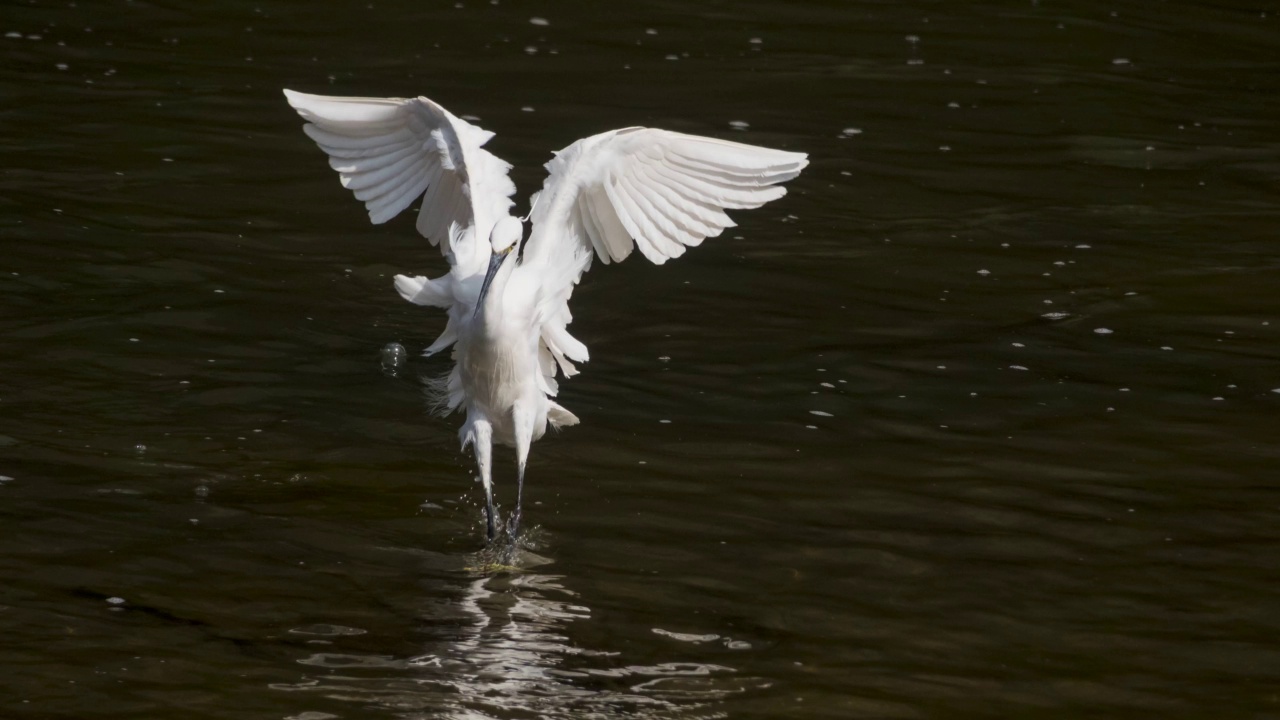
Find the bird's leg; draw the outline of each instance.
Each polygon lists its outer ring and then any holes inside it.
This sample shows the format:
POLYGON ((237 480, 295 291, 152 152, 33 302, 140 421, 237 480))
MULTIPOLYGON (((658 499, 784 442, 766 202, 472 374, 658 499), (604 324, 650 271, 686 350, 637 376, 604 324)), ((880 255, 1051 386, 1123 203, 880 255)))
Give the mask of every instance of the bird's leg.
POLYGON ((520 523, 522 518, 522 505, 523 483, 527 460, 533 433, 533 415, 523 403, 517 403, 512 411, 517 459, 517 499, 516 508, 509 524, 508 531, 513 540, 517 537, 520 523))
POLYGON ((491 543, 495 536, 495 510, 493 498, 491 470, 492 430, 490 423, 486 420, 477 420, 473 425, 473 435, 475 455, 486 496, 486 507, 487 539, 491 543))

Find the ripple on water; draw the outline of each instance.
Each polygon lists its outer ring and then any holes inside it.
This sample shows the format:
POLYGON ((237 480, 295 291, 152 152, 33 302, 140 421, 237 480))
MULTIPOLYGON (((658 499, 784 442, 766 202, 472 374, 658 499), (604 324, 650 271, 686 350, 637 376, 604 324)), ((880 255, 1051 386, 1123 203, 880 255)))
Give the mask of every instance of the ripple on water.
POLYGON ((659 628, 652 628, 653 633, 679 641, 697 644, 708 642, 712 642, 721 639, 719 635, 711 633, 707 634, 697 634, 674 632, 659 628))
POLYGON ((338 625, 321 623, 290 629, 289 632, 293 634, 327 637, 333 637, 363 635, 368 632, 363 629, 338 625))

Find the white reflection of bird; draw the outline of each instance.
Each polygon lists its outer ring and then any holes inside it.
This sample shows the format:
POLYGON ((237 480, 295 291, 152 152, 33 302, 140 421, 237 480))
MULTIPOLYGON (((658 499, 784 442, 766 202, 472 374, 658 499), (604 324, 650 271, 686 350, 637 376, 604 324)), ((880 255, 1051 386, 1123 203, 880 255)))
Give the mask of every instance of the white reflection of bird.
POLYGON ((569 378, 577 372, 573 363, 588 360, 587 348, 565 330, 571 319, 567 300, 595 256, 605 263, 622 261, 635 249, 658 265, 734 225, 723 210, 757 207, 786 193, 778 184, 796 177, 807 164, 806 155, 656 129, 633 127, 598 134, 572 143, 545 165, 550 175, 531 200, 532 231, 522 244, 523 224, 509 213, 515 188, 507 175, 510 165, 481 148, 494 135, 457 117, 429 99, 326 97, 284 90, 288 102, 308 122, 303 129, 328 155, 343 184, 365 203, 372 222, 380 225, 421 199, 416 228, 447 257, 451 272, 439 278, 395 276, 396 289, 410 302, 447 309, 447 328, 425 353, 432 354, 453 345, 454 367, 440 388, 441 409, 446 413, 462 408, 468 414, 460 432, 462 447, 473 446, 486 497, 488 539, 496 533, 490 462, 493 442, 516 447, 518 468, 517 504, 508 529, 514 538, 520 521, 523 479, 530 443, 542 437, 548 424, 557 428, 576 424, 579 418, 552 400, 557 393, 556 372, 569 378))

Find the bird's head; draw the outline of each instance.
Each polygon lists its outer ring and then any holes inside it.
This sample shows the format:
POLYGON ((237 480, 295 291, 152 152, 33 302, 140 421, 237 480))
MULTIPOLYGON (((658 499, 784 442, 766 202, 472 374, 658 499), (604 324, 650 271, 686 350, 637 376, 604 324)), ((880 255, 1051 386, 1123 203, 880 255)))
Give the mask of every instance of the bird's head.
POLYGON ((482 284, 476 307, 477 314, 482 305, 492 282, 503 262, 512 251, 516 249, 523 234, 523 226, 520 220, 514 217, 506 216, 499 220, 492 228, 489 239, 491 244, 492 252, 488 268, 482 284))
POLYGON ((494 254, 505 254, 514 249, 521 239, 523 234, 523 226, 520 220, 514 217, 507 216, 502 218, 494 225, 489 238, 494 254))

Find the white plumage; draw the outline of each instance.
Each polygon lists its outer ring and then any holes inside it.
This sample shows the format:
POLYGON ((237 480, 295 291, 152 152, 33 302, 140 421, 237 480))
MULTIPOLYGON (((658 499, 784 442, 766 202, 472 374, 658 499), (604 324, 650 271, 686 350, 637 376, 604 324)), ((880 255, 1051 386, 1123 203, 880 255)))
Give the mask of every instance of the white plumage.
POLYGON ((327 154, 343 185, 365 203, 371 222, 382 224, 421 199, 416 228, 449 259, 450 273, 439 278, 395 276, 396 291, 412 303, 445 308, 450 316, 444 332, 427 348, 428 355, 453 346, 454 367, 440 389, 444 412, 465 409, 467 417, 459 433, 464 447, 473 446, 485 490, 489 539, 495 532, 491 469, 492 443, 515 446, 518 465, 518 501, 509 528, 513 537, 518 529, 524 472, 530 443, 542 437, 549 422, 554 428, 576 424, 579 419, 551 399, 557 395, 557 374, 571 378, 588 358, 587 347, 569 333, 571 292, 596 256, 605 264, 622 261, 636 248, 649 260, 659 265, 733 226, 724 209, 754 208, 786 194, 779 184, 796 177, 807 164, 806 155, 638 126, 603 133, 573 142, 547 163, 548 177, 532 201, 532 230, 522 246, 520 222, 509 215, 515 188, 506 174, 511 166, 482 148, 494 134, 463 121, 429 99, 325 97, 284 90, 287 100, 307 122, 303 129, 327 154))

